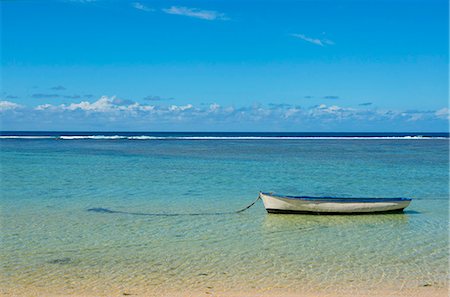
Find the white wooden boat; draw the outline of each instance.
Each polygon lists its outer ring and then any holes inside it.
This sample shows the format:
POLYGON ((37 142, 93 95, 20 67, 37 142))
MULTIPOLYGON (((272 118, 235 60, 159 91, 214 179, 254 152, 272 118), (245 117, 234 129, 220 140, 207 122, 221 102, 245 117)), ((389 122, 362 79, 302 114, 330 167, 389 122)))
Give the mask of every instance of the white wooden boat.
POLYGON ((408 198, 349 198, 327 197, 293 196, 281 195, 269 193, 260 192, 260 196, 268 213, 305 213, 328 214, 353 214, 376 213, 402 212, 410 203, 412 199, 408 198))

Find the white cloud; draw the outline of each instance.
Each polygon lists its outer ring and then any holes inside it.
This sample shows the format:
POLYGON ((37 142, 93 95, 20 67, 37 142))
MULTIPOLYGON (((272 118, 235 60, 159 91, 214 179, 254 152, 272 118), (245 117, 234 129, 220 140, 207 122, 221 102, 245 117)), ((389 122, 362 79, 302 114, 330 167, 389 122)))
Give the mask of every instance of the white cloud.
POLYGON ((162 9, 163 12, 170 14, 179 15, 197 18, 207 20, 228 20, 228 19, 225 15, 225 14, 215 11, 211 10, 202 10, 195 8, 191 8, 180 6, 171 6, 170 8, 162 9))
POLYGON ((136 103, 135 103, 137 108, 142 111, 151 111, 155 110, 155 106, 147 105, 139 105, 136 103))
POLYGON ((326 39, 321 39, 308 37, 303 34, 291 34, 292 37, 298 38, 310 43, 321 46, 330 45, 334 45, 334 42, 330 40, 326 39))
POLYGON ((13 102, 7 101, 0 101, 0 111, 13 110, 18 109, 24 107, 21 105, 17 104, 13 102))
POLYGON ((154 11, 154 9, 148 7, 139 2, 134 2, 133 4, 132 2, 132 7, 136 8, 136 9, 148 12, 154 11))
POLYGON ((406 120, 409 121, 415 121, 422 120, 424 118, 424 114, 420 113, 412 113, 414 114, 410 114, 408 119, 406 120))
POLYGON ((63 110, 64 109, 71 110, 75 110, 79 109, 81 110, 88 111, 107 112, 112 111, 116 108, 119 108, 112 102, 114 102, 114 98, 110 99, 108 97, 104 96, 97 101, 92 103, 91 103, 87 101, 83 101, 79 103, 72 103, 68 106, 62 105, 63 110))
POLYGON ((263 129, 298 130, 303 128, 316 131, 321 130, 345 130, 352 129, 361 130, 369 127, 373 131, 383 127, 413 131, 431 125, 437 125, 441 131, 445 131, 450 117, 450 113, 447 107, 433 111, 407 110, 380 110, 375 108, 359 107, 351 107, 321 104, 309 107, 303 107, 286 104, 273 104, 268 106, 257 104, 250 106, 222 106, 216 103, 196 106, 192 104, 176 105, 150 105, 114 97, 103 96, 95 101, 82 101, 56 105, 46 103, 30 108, 8 101, 0 101, 0 111, 10 110, 15 112, 2 112, 2 119, 14 128, 28 121, 32 127, 37 127, 43 123, 49 123, 46 129, 63 126, 70 122, 72 129, 95 127, 102 124, 107 130, 109 123, 115 123, 110 128, 132 129, 136 128, 145 129, 151 127, 156 127, 160 129, 183 129, 189 127, 200 129, 204 127, 219 127, 223 129, 244 129, 248 127, 259 127, 263 129), (14 111, 20 108, 20 112, 14 111))
POLYGON ((76 111, 78 110, 86 112, 110 113, 123 111, 127 112, 146 111, 150 111, 155 110, 155 106, 149 105, 142 105, 136 102, 128 100, 123 100, 112 97, 103 96, 95 102, 83 101, 78 103, 64 104, 59 105, 45 104, 39 105, 33 109, 40 111, 51 111, 55 112, 62 111, 76 111))
POLYGON ((288 118, 294 116, 302 111, 300 108, 292 107, 293 108, 289 108, 285 111, 284 116, 286 118, 288 118))
POLYGON ((192 104, 188 104, 183 106, 172 105, 169 107, 169 111, 184 111, 189 110, 193 108, 193 105, 192 104))
POLYGON ((216 112, 219 111, 220 107, 220 105, 215 103, 214 103, 209 106, 209 110, 212 112, 216 112))
POLYGON ((39 105, 33 109, 40 111, 49 110, 55 110, 59 109, 55 106, 50 104, 41 104, 43 105, 39 105))
POLYGON ((309 114, 313 116, 327 116, 329 115, 340 116, 345 113, 351 113, 355 110, 351 108, 343 108, 335 105, 329 106, 328 106, 324 104, 320 104, 320 105, 314 107, 309 110, 309 114))
POLYGON ((450 120, 450 112, 449 108, 445 107, 444 108, 437 110, 435 113, 436 116, 441 119, 445 119, 450 120))

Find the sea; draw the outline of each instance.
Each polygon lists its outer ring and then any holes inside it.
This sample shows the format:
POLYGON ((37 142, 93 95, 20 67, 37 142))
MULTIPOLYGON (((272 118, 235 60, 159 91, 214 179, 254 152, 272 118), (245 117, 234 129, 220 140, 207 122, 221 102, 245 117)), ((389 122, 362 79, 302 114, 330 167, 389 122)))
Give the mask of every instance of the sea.
POLYGON ((142 132, 4 132, 0 132, 0 197, 1 205, 0 294, 7 296, 84 295, 100 296, 139 295, 155 296, 179 292, 198 292, 206 296, 231 292, 249 292, 248 296, 266 292, 314 293, 319 292, 343 294, 384 291, 396 293, 449 288, 449 133, 236 133, 142 132), (245 212, 235 213, 255 200, 261 191, 293 195, 350 197, 408 197, 414 199, 404 213, 371 215, 309 215, 267 214, 260 200, 245 212))

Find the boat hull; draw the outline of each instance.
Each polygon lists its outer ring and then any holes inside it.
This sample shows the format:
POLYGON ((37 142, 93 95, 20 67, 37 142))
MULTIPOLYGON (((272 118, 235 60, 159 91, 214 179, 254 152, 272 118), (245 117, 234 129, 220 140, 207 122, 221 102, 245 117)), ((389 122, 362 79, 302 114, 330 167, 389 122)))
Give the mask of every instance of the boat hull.
POLYGON ((300 214, 304 213, 325 214, 357 214, 380 213, 391 213, 402 212, 410 203, 412 199, 404 198, 343 198, 325 197, 287 196, 264 193, 260 193, 261 198, 267 211, 270 213, 295 213, 300 214))

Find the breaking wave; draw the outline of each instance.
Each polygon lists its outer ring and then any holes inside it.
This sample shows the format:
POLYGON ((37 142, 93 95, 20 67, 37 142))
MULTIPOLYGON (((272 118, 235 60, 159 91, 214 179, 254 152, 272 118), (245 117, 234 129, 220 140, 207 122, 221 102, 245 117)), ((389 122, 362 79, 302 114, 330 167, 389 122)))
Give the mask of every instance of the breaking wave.
POLYGON ((52 136, 0 136, 0 139, 55 139, 58 137, 52 136))

